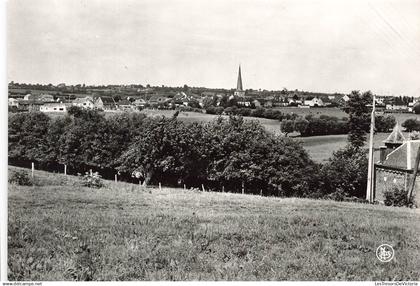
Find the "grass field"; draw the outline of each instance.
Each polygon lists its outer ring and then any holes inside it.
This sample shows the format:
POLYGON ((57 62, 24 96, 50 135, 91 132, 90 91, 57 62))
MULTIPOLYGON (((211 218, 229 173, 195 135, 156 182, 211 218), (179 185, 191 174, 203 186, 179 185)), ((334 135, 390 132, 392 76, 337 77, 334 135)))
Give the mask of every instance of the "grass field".
POLYGON ((276 107, 275 110, 278 110, 284 113, 290 113, 297 114, 301 116, 312 115, 315 117, 319 117, 321 115, 325 115, 338 117, 339 118, 348 117, 348 114, 343 111, 339 108, 330 108, 326 107, 310 108, 288 107, 276 107))
MULTIPOLYGON (((334 152, 340 149, 345 147, 347 143, 347 135, 326 135, 324 136, 298 137, 296 139, 301 141, 303 146, 309 154, 313 160, 319 163, 325 162, 332 156, 334 152)), ((374 147, 377 148, 384 145, 383 141, 389 136, 389 133, 376 133, 374 136, 374 147)), ((375 151, 374 154, 375 161, 379 160, 379 152, 375 151)), ((404 134, 408 139, 409 134, 404 132, 404 134)), ((365 147, 368 148, 368 142, 366 142, 365 147)))
MULTIPOLYGON (((310 114, 316 117, 323 115, 334 116, 339 118, 348 117, 348 114, 338 108, 330 108, 326 107, 322 108, 308 108, 288 107, 277 107, 276 110, 279 110, 284 113, 292 113, 297 114, 301 116, 305 116, 310 114)), ((412 113, 386 113, 383 115, 390 115, 394 116, 399 123, 403 123, 406 119, 411 118, 416 118, 420 121, 420 116, 412 113)))
POLYGON ((175 189, 142 189, 137 185, 107 181, 103 189, 93 189, 80 186, 76 177, 48 173, 36 171, 36 186, 25 187, 13 185, 9 186, 9 234, 8 238, 9 280, 20 280, 420 280, 420 215, 417 210, 351 203, 291 198, 286 199, 225 193, 212 193, 175 189), (395 248, 395 258, 389 263, 380 262, 375 255, 376 248, 383 243, 388 243, 395 248))
MULTIPOLYGON (((180 112, 177 118, 185 122, 208 122, 213 120, 219 116, 210 114, 194 112, 180 112)), ((281 133, 280 127, 280 123, 278 120, 262 118, 250 117, 244 117, 245 120, 256 120, 260 122, 262 126, 264 126, 268 131, 279 134, 281 133)), ((162 116, 171 117, 175 111, 171 110, 150 110, 149 109, 141 111, 148 116, 162 116)), ((222 118, 229 118, 226 115, 222 118)))

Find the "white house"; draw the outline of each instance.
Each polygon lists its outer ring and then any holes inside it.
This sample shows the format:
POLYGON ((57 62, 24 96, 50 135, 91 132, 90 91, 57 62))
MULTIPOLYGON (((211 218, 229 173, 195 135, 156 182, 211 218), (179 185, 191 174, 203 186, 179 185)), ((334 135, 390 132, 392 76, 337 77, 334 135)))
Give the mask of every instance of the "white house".
POLYGON ((324 101, 323 103, 322 99, 315 97, 309 97, 304 100, 304 105, 306 105, 312 107, 323 107, 324 105, 324 101))
POLYGON ((93 109, 95 108, 95 104, 92 98, 90 97, 86 97, 82 98, 76 98, 72 103, 73 106, 77 106, 82 108, 85 109, 93 109))
POLYGON ((132 103, 136 106, 139 107, 143 107, 148 103, 143 99, 139 98, 137 99, 132 103))
POLYGON ((408 111, 408 106, 404 104, 387 104, 386 107, 387 110, 396 111, 408 111))
POLYGON ((67 112, 68 108, 72 105, 69 103, 46 103, 40 106, 40 111, 43 112, 67 112))
POLYGON ((19 101, 17 99, 13 98, 9 98, 8 101, 8 105, 10 106, 14 106, 18 107, 19 105, 19 101))

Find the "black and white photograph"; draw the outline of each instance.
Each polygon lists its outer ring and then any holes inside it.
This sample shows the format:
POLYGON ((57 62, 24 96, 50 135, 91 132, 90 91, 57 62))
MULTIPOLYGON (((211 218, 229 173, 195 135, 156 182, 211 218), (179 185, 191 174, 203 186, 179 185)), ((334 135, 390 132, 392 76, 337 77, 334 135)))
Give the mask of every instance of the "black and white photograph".
POLYGON ((1 229, 1 285, 53 285, 59 282, 86 282, 171 281, 338 282, 367 282, 374 286, 395 285, 419 286, 420 273, 420 0, 9 0, 4 2, 4 82, 2 107, 4 142, 1 229))

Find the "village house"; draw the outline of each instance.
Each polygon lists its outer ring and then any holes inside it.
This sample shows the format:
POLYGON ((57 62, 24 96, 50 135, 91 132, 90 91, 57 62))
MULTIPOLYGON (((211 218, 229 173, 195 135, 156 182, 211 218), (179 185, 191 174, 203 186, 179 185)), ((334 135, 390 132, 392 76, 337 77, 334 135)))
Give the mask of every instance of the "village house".
POLYGON ((8 101, 8 106, 12 106, 17 107, 19 106, 19 100, 14 98, 9 98, 8 101))
POLYGON ((152 107, 162 107, 164 106, 172 100, 169 98, 157 95, 155 95, 150 98, 148 102, 152 107))
MULTIPOLYGON (((415 160, 420 144, 420 140, 406 140, 398 124, 397 124, 392 132, 384 142, 384 146, 379 147, 379 160, 374 165, 374 200, 380 202, 384 202, 385 198, 385 192, 394 190, 395 189, 400 189, 407 192, 413 175, 413 170, 415 167, 415 160)), ((417 175, 415 190, 420 189, 420 179, 417 175)), ((418 195, 416 201, 418 205, 418 195)))
POLYGON ((91 96, 87 96, 83 98, 75 98, 77 99, 73 100, 72 105, 75 106, 85 109, 95 109, 95 103, 92 97, 91 96))
POLYGON ((392 112, 409 112, 409 109, 407 105, 405 104, 387 104, 385 108, 386 108, 387 111, 392 112))
POLYGON ((237 100, 237 105, 241 107, 251 107, 251 100, 250 98, 242 97, 238 97, 237 100))
POLYGON ((115 102, 113 98, 109 96, 101 96, 97 98, 95 102, 95 107, 100 110, 107 111, 112 111, 117 109, 115 102))
POLYGON ((178 92, 172 99, 173 103, 174 101, 175 106, 179 106, 184 105, 182 106, 187 106, 191 103, 195 101, 196 101, 193 97, 188 95, 184 92, 178 92))
POLYGON ((140 98, 136 99, 135 99, 133 103, 133 105, 139 108, 144 108, 147 104, 147 103, 144 99, 140 98))
POLYGON ((40 111, 43 112, 61 112, 65 113, 72 104, 70 103, 46 103, 40 106, 40 111))
POLYGON ((304 100, 304 105, 311 107, 322 107, 324 106, 324 102, 320 98, 316 97, 309 97, 304 100))
POLYGON ((21 112, 30 111, 28 112, 35 111, 40 111, 40 107, 45 104, 45 102, 34 100, 19 100, 18 105, 18 111, 23 111, 21 112))
POLYGON ((260 100, 255 99, 255 100, 252 101, 253 105, 257 108, 257 107, 261 107, 262 105, 260 101, 260 100))
POLYGON ((329 96, 328 96, 321 98, 321 99, 323 103, 323 106, 327 107, 331 107, 335 105, 334 104, 333 100, 331 100, 329 96))
POLYGON ((136 109, 135 105, 134 105, 128 100, 125 99, 121 100, 116 103, 117 109, 124 111, 134 111, 136 109))

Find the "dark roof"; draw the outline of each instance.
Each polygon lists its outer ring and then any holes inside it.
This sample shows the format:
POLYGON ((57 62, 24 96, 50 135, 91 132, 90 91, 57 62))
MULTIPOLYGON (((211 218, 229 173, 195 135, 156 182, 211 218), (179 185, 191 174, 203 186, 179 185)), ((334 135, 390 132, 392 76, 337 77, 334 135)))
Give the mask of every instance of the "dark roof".
POLYGON ((115 102, 113 98, 108 96, 100 96, 101 99, 104 104, 115 104, 115 102))
POLYGON ((18 101, 19 105, 43 105, 47 102, 35 100, 20 100, 18 101))
POLYGON ((131 102, 125 99, 121 100, 116 104, 121 105, 131 105, 131 102))
POLYGON ((415 159, 418 149, 420 145, 420 140, 414 140, 410 141, 407 141, 402 145, 387 155, 386 159, 382 165, 394 167, 402 169, 409 169, 408 162, 410 165, 410 169, 414 168, 415 163, 415 159), (410 153, 412 155, 409 157, 410 153), (408 151, 410 148, 410 152, 408 151))

